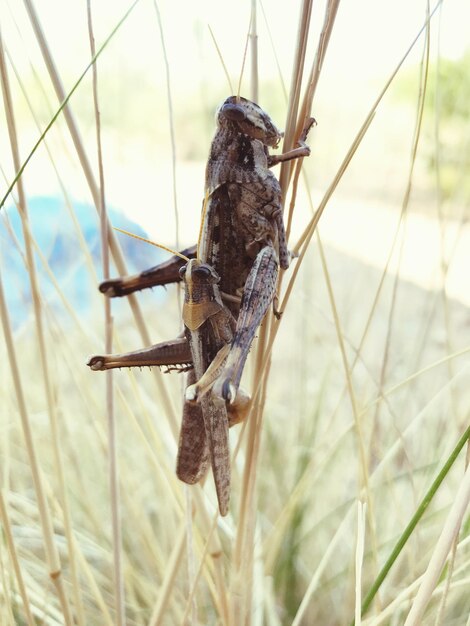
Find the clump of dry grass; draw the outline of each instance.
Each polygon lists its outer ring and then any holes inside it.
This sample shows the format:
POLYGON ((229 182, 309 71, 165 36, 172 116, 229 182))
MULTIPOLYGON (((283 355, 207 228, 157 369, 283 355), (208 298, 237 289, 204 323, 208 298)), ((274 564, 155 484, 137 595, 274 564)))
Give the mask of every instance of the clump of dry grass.
MULTIPOLYGON (((9 367, 2 384, 5 401, 0 518, 3 526, 0 585, 2 624, 259 624, 366 623, 462 623, 468 612, 468 523, 465 514, 470 494, 462 452, 469 438, 465 340, 455 341, 452 328, 464 329, 462 308, 445 296, 412 287, 400 278, 400 250, 403 257, 416 162, 419 157, 430 46, 428 14, 423 28, 371 105, 319 200, 311 198, 310 163, 284 164, 280 172, 291 248, 299 255, 279 284, 281 324, 269 316, 260 330, 247 371, 253 400, 249 419, 233 434, 233 489, 231 510, 227 518, 219 519, 212 484, 184 487, 173 474, 182 390, 176 376, 135 372, 118 373, 104 392, 102 378, 85 370, 85 357, 103 344, 102 315, 96 310, 90 324, 69 315, 66 323, 54 317, 42 296, 33 249, 38 246, 28 224, 26 182, 16 178, 17 204, 23 218, 26 265, 31 281, 33 323, 14 335, 1 289, 0 305, 9 367), (408 53, 424 42, 411 156, 395 236, 380 271, 324 246, 317 229, 349 166, 373 128, 372 121, 408 53), (294 235, 298 194, 312 207, 300 236, 294 235)), ((101 147, 98 73, 91 88, 97 130, 99 183, 92 164, 92 149, 81 140, 70 97, 79 84, 66 94, 32 1, 24 1, 65 121, 55 115, 46 130, 70 135, 93 202, 101 216, 104 260, 108 244, 118 273, 127 273, 115 235, 107 229, 105 205, 106 153, 101 147)), ((310 114, 340 4, 328 1, 313 56, 310 50, 312 4, 306 0, 302 3, 286 113, 284 150, 293 146, 310 114)), ((171 297, 145 317, 137 298, 131 297, 129 314, 113 320, 106 310, 106 351, 111 350, 111 330, 118 351, 172 336, 179 327, 171 297)), ((3 41, 0 62, 14 173, 22 171, 25 155, 21 155, 3 41)), ((258 19, 253 11, 249 28, 253 94, 262 89, 256 76, 258 19)), ((178 190, 177 129, 173 144, 174 188, 178 190)), ((90 259, 82 234, 77 232, 77 255, 90 259)), ((58 174, 62 155, 48 152, 58 174)), ((42 134, 38 147, 48 142, 47 132, 42 134)))

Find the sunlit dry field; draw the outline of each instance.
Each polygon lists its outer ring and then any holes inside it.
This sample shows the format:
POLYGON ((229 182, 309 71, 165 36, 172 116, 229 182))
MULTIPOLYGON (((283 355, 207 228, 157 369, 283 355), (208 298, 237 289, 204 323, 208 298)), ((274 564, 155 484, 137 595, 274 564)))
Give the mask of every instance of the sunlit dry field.
MULTIPOLYGON (((0 123, 2 191, 0 268, 2 280, 0 499, 0 623, 7 625, 275 625, 470 625, 469 472, 468 468, 470 327, 468 277, 470 258, 469 204, 470 70, 467 27, 470 11, 465 2, 349 2, 237 3, 204 1, 195 3, 138 2, 87 3, 25 0, 0 6, 3 112, 0 123), (312 151, 298 171, 298 189, 284 171, 285 221, 295 256, 278 285, 279 322, 269 311, 253 345, 241 384, 253 398, 247 421, 231 429, 232 483, 229 514, 220 518, 211 472, 203 484, 190 487, 176 479, 175 466, 185 376, 146 369, 93 372, 85 365, 90 354, 104 354, 106 332, 112 325, 112 351, 125 352, 181 334, 182 288, 174 285, 139 294, 129 301, 111 301, 111 320, 105 321, 105 302, 97 287, 103 276, 99 210, 103 205, 113 226, 120 211, 127 226, 172 249, 183 249, 198 240, 205 170, 217 106, 232 92, 258 101, 293 143, 306 114, 318 121, 307 139, 312 151), (90 31, 97 55, 93 69, 90 31)), ((111 232, 110 275, 139 271, 168 258, 168 253, 111 232)))

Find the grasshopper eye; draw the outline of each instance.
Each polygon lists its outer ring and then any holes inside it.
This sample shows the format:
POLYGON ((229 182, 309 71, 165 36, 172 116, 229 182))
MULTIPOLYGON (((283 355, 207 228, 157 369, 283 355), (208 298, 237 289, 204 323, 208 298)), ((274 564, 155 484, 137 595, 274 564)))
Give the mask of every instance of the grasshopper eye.
POLYGON ((193 269, 194 274, 201 277, 207 278, 211 275, 211 271, 210 268, 204 265, 201 265, 193 269))
POLYGON ((241 106, 234 104, 228 103, 222 106, 221 112, 226 118, 232 121, 236 122, 240 122, 246 119, 246 114, 244 110, 241 106))
POLYGON ((179 268, 179 274, 182 279, 184 278, 187 267, 187 263, 179 268))

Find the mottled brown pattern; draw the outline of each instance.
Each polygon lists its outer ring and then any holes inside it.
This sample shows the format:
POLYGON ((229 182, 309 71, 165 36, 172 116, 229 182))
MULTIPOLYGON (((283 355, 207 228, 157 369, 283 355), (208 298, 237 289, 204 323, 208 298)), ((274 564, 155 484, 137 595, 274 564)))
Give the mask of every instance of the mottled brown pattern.
MULTIPOLYGON (((238 389, 244 365, 255 333, 274 297, 279 266, 288 268, 289 256, 282 216, 280 184, 269 168, 280 162, 309 155, 305 141, 310 122, 296 148, 284 154, 271 156, 268 149, 277 146, 282 136, 270 118, 258 105, 243 98, 231 96, 216 111, 217 128, 212 142, 206 170, 206 194, 208 199, 200 244, 198 261, 191 261, 186 268, 178 257, 138 275, 102 283, 100 290, 110 297, 128 294, 139 289, 183 279, 185 283, 185 303, 183 313, 186 338, 180 340, 171 357, 157 346, 126 355, 93 357, 88 364, 96 369, 136 364, 139 358, 147 364, 161 364, 162 358, 170 358, 173 365, 184 350, 195 368, 188 379, 177 463, 177 474, 184 482, 195 483, 205 474, 210 457, 221 515, 227 514, 230 494, 230 464, 228 438, 228 426, 239 421, 247 409, 249 398, 238 389)), ((193 248, 183 252, 192 259, 196 256, 193 248)))
POLYGON ((206 171, 206 190, 209 194, 207 229, 204 228, 201 259, 213 266, 222 278, 221 291, 234 295, 245 283, 257 252, 266 245, 284 248, 279 252, 285 267, 289 264, 283 222, 277 218, 281 213, 281 193, 278 180, 269 169, 269 159, 268 147, 278 145, 281 135, 268 115, 257 105, 243 98, 232 96, 223 103, 217 113, 217 128, 212 144, 206 171), (236 262, 236 272, 226 265, 236 262), (236 120, 231 119, 236 111, 236 120))
MULTIPOLYGON (((179 479, 188 484, 194 484, 200 481, 207 472, 210 462, 209 450, 203 416, 203 410, 200 404, 184 402, 182 420, 180 433, 176 466, 176 473, 179 479)), ((196 382, 196 377, 194 371, 190 371, 188 375, 187 382, 188 386, 196 382)))
POLYGON ((273 247, 267 246, 260 251, 255 260, 246 282, 236 329, 229 354, 224 367, 213 387, 213 394, 231 401, 235 399, 243 370, 254 336, 265 314, 271 303, 275 293, 278 272, 276 255, 273 247))
POLYGON ((231 478, 230 455, 228 436, 229 426, 225 401, 210 394, 201 399, 202 414, 204 419, 206 435, 210 452, 213 476, 219 505, 220 514, 223 516, 227 514, 230 498, 230 484, 231 478))
MULTIPOLYGON (((194 381, 200 380, 222 347, 231 341, 235 322, 227 308, 223 305, 218 285, 220 279, 212 267, 197 260, 191 260, 181 272, 185 287, 185 301, 183 311, 183 320, 193 319, 192 309, 197 306, 197 311, 206 309, 207 313, 203 322, 195 328, 186 323, 185 333, 191 350, 194 369, 194 381)), ((228 512, 230 494, 230 457, 228 436, 229 422, 225 400, 215 397, 210 392, 200 399, 198 406, 202 411, 206 445, 209 453, 221 516, 228 512)), ((185 454, 191 455, 191 451, 184 442, 185 454)), ((193 460, 189 459, 185 462, 193 464, 193 460)))

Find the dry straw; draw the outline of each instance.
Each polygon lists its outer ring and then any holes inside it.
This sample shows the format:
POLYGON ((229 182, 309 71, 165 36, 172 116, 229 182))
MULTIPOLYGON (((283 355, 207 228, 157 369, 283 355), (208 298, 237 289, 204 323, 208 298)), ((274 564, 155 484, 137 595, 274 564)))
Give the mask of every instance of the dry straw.
MULTIPOLYGON (((126 623, 125 610, 125 600, 122 555, 122 539, 121 506, 119 484, 119 473, 116 426, 116 421, 114 409, 114 397, 113 372, 109 371, 105 373, 106 389, 106 413, 108 428, 108 463, 112 534, 113 558, 113 572, 116 624, 122 626, 126 623)), ((105 198, 105 187, 101 133, 101 120, 99 106, 97 60, 92 66, 93 78, 93 98, 96 132, 98 166, 99 176, 99 207, 103 279, 109 279, 110 274, 108 222, 105 198)), ((105 353, 111 354, 113 345, 113 324, 110 299, 104 298, 104 317, 105 353)), ((92 19, 91 0, 87 0, 87 13, 91 58, 95 58, 96 53, 92 19)))
POLYGON ((425 609, 438 582, 439 578, 448 556, 451 551, 452 545, 459 533, 464 515, 467 510, 470 503, 470 465, 468 465, 464 476, 454 501, 434 550, 426 571, 422 579, 418 592, 405 622, 405 626, 416 626, 421 624, 425 609))
MULTIPOLYGON (((48 362, 42 310, 32 243, 30 235, 28 212, 22 178, 17 183, 19 206, 26 252, 26 260, 32 296, 37 341, 39 347, 40 363, 50 422, 56 472, 59 480, 61 502, 65 518, 65 525, 69 554, 74 582, 75 600, 78 612, 80 613, 81 601, 74 556, 70 515, 68 506, 62 460, 60 450, 56 407, 48 362)), ((67 625, 72 623, 70 608, 63 584, 61 566, 58 552, 53 537, 50 515, 39 474, 26 408, 23 400, 23 427, 32 464, 32 470, 35 477, 35 489, 40 502, 41 517, 50 576, 54 581, 67 625)), ((0 67, 2 82, 2 90, 14 167, 18 172, 21 165, 13 105, 5 59, 2 39, 0 34, 0 67)), ((16 386, 18 398, 23 396, 14 346, 12 339, 8 338, 10 364, 16 371, 16 386)), ((10 335, 8 316, 5 303, 2 303, 5 336, 10 335)))
MULTIPOLYGON (((66 94, 62 82, 32 0, 24 0, 25 5, 56 95, 60 106, 25 162, 18 171, 18 176, 58 116, 62 111, 65 120, 98 214, 100 204, 99 189, 88 156, 84 147, 72 109, 69 102, 70 98, 88 71, 133 10, 140 0, 135 0, 98 50, 70 92, 66 94)), ((177 429, 177 421, 175 411, 167 391, 156 369, 154 378, 161 401, 165 408, 165 412, 176 435, 177 429)), ((140 307, 135 296, 131 294, 128 300, 144 345, 150 345, 150 339, 140 307)), ((108 226, 109 245, 117 270, 122 275, 126 275, 127 271, 123 256, 113 232, 108 226)))
MULTIPOLYGON (((408 523, 398 513, 393 536, 380 534, 375 529, 377 492, 389 486, 405 441, 419 437, 429 414, 438 412, 444 397, 455 396, 469 369, 452 369, 470 348, 447 346, 447 355, 415 368, 397 381, 388 378, 392 326, 397 313, 392 302, 387 323, 386 349, 374 394, 364 399, 358 391, 355 377, 362 364, 362 350, 377 315, 379 301, 409 202, 422 127, 429 58, 429 24, 440 3, 427 16, 424 25, 376 98, 315 210, 308 190, 311 186, 300 162, 283 164, 280 175, 286 212, 287 233, 291 231, 298 189, 304 181, 313 213, 297 242, 290 245, 299 256, 279 282, 280 310, 287 309, 321 217, 371 125, 385 94, 422 33, 426 32, 416 120, 400 221, 360 338, 352 354, 327 255, 319 235, 316 241, 331 312, 331 324, 344 380, 332 404, 330 423, 339 415, 342 398, 348 399, 347 417, 336 430, 334 441, 325 438, 299 467, 293 489, 282 492, 285 468, 278 474, 272 499, 286 495, 273 516, 259 507, 259 484, 263 481, 261 455, 271 431, 263 422, 273 348, 281 324, 268 315, 250 356, 252 405, 249 419, 239 430, 233 454, 234 485, 231 514, 223 519, 218 518, 210 485, 191 487, 184 498, 174 476, 173 462, 177 439, 179 398, 155 371, 150 387, 144 376, 131 374, 113 387, 109 375, 105 403, 94 397, 84 370, 67 364, 67 389, 82 389, 83 409, 60 413, 62 429, 58 423, 59 400, 46 347, 51 338, 67 355, 75 350, 69 335, 51 322, 47 337, 44 321, 54 319, 42 301, 34 263, 35 249, 78 330, 81 344, 92 345, 99 331, 82 327, 31 234, 21 173, 33 154, 62 114, 101 221, 104 277, 109 276, 108 246, 119 273, 127 273, 117 240, 107 222, 98 97, 99 84, 95 61, 138 2, 134 2, 103 45, 95 53, 90 15, 91 62, 68 94, 64 88, 32 0, 23 0, 57 98, 59 108, 26 161, 21 163, 3 44, 0 49, 3 94, 15 172, 18 206, 23 219, 26 262, 30 279, 43 393, 50 421, 50 443, 43 450, 36 441, 28 393, 22 374, 23 356, 16 348, 1 287, 0 307, 14 395, 19 414, 33 496, 17 498, 10 470, 16 446, 9 444, 0 510, 9 560, 2 577, 2 594, 7 595, 5 580, 11 578, 10 605, 5 614, 11 624, 20 603, 24 623, 77 624, 182 624, 220 623, 226 626, 285 622, 277 579, 287 537, 297 538, 289 545, 294 569, 288 572, 302 581, 293 583, 296 606, 289 614, 293 626, 311 622, 327 605, 335 582, 341 579, 345 607, 337 607, 336 623, 379 624, 402 619, 408 625, 420 623, 426 610, 434 610, 433 597, 442 595, 436 622, 445 623, 446 611, 463 585, 468 567, 468 536, 458 537, 470 496, 468 468, 446 519, 437 510, 424 530, 428 544, 440 535, 429 562, 408 560, 409 574, 400 590, 388 575, 446 477, 468 441, 469 431, 464 432, 445 461, 434 460, 439 469, 416 495, 416 509, 408 523), (449 381, 427 395, 421 407, 372 468, 368 459, 367 432, 370 417, 391 406, 392 400, 444 366, 450 366, 449 381), (342 501, 340 518, 325 540, 320 520, 313 525, 301 516, 302 506, 314 510, 315 490, 355 434, 351 463, 357 463, 359 492, 342 501), (92 65, 99 176, 95 176, 69 100, 92 65), (101 513, 101 496, 86 471, 96 471, 99 456, 109 455, 109 496, 112 512, 101 513), (294 552, 310 532, 316 539, 304 545, 320 546, 312 563, 309 555, 294 552), (20 528, 34 528, 34 519, 41 530, 33 547, 21 539, 20 528), (367 502, 358 513, 356 555, 352 539, 357 496, 367 502), (54 593, 50 593, 43 574, 43 553, 54 593), (450 553, 452 559, 446 583, 439 580, 450 553), (384 582, 382 605, 371 606, 384 582), (99 419, 106 404, 108 429, 99 419), (155 420, 157 406, 169 424, 155 420), (107 519, 112 520, 112 540, 106 531, 107 519), (114 411, 123 417, 116 431, 114 411), (117 448, 125 436, 128 447, 117 448), (338 574, 337 562, 347 562, 338 574), (73 493, 73 508, 66 501, 73 493), (121 527, 120 510, 126 515, 121 527)), ((285 128, 284 151, 294 146, 309 116, 338 12, 339 1, 327 2, 314 57, 308 68, 313 3, 306 0, 301 3, 285 128)), ((252 0, 246 43, 251 62, 251 98, 258 100, 257 2, 252 0)), ((153 3, 164 50, 172 148, 174 205, 177 212, 175 114, 170 86, 171 66, 167 59, 159 8, 153 3)), ((137 299, 130 297, 130 307, 144 346, 151 343, 137 299)), ((108 303, 105 312, 105 351, 111 351, 112 320, 108 303)), ((78 231, 79 254, 91 264, 91 255, 78 231)), ((412 482, 424 471, 418 464, 410 472, 412 482)), ((119 350, 124 342, 116 330, 115 339, 119 350)))

